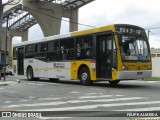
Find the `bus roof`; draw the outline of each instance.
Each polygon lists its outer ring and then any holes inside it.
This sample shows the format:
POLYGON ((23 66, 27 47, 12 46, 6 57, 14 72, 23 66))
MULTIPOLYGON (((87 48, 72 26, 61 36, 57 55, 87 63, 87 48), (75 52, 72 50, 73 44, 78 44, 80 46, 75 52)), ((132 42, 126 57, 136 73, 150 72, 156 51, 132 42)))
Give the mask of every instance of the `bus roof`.
POLYGON ((93 28, 85 30, 77 31, 66 34, 61 35, 57 35, 46 37, 40 39, 27 41, 20 43, 12 45, 15 47, 18 46, 22 46, 24 45, 37 43, 47 41, 61 39, 71 37, 77 36, 90 34, 97 33, 98 33, 111 30, 112 31, 116 31, 115 28, 115 26, 119 25, 122 26, 127 26, 138 27, 138 26, 127 24, 113 24, 109 25, 100 27, 93 28))
POLYGON ((71 37, 71 34, 64 34, 62 35, 57 35, 46 37, 39 39, 34 40, 26 41, 16 44, 12 45, 15 47, 18 46, 16 47, 26 45, 28 44, 31 44, 38 43, 46 41, 55 40, 64 38, 71 37))

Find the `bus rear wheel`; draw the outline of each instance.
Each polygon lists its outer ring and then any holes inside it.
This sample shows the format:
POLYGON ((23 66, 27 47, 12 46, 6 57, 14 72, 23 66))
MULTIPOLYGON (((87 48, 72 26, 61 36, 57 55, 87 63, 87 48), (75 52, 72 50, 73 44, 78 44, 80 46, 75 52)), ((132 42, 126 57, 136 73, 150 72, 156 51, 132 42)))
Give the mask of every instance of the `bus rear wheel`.
POLYGON ((90 80, 90 73, 88 68, 86 67, 85 67, 81 69, 79 73, 79 78, 82 85, 87 85, 87 86, 92 84, 94 82, 90 80))
POLYGON ((120 81, 121 80, 116 80, 114 81, 110 81, 108 82, 112 85, 117 85, 120 81))
POLYGON ((59 79, 57 78, 50 78, 48 79, 52 82, 59 82, 59 79))

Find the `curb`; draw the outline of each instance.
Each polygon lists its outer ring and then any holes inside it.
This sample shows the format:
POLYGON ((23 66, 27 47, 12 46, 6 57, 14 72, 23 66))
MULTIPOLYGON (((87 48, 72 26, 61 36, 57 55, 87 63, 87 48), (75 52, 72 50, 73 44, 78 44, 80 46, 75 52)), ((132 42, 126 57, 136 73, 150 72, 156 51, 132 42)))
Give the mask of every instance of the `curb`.
POLYGON ((10 84, 15 84, 17 82, 10 82, 12 81, 6 82, 8 81, 3 82, 5 81, 0 81, 0 86, 8 86, 10 84))
POLYGON ((8 83, 4 83, 0 82, 0 86, 8 86, 8 83))

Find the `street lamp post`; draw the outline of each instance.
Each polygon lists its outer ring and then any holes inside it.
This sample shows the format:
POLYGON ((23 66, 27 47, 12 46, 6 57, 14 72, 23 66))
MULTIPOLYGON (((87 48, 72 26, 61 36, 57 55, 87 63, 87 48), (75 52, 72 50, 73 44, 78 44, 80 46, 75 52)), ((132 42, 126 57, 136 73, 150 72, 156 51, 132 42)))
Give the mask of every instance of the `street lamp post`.
POLYGON ((2 20, 3 9, 2 0, 0 0, 0 81, 1 79, 1 74, 2 70, 1 57, 1 52, 2 38, 2 24, 3 18, 2 20))

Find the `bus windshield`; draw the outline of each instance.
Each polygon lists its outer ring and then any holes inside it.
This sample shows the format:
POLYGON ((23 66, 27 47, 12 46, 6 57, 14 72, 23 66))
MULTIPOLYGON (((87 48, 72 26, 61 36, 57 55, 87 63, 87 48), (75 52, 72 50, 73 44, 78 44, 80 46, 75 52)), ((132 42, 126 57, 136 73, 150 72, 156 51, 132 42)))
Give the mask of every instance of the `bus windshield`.
POLYGON ((142 35, 136 35, 132 36, 134 35, 124 34, 126 35, 121 34, 121 36, 119 33, 118 37, 119 35, 119 42, 122 59, 122 61, 135 60, 137 61, 150 60, 149 49, 147 42, 147 39, 144 38, 147 38, 142 35))

